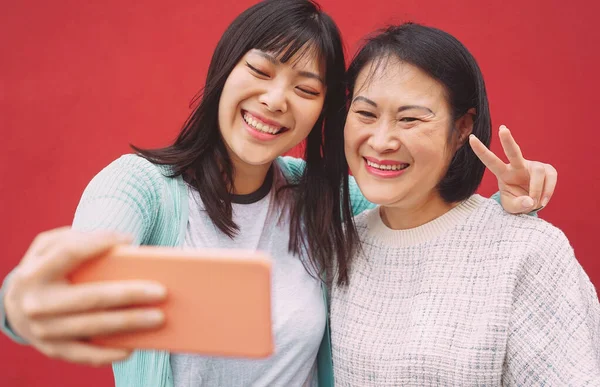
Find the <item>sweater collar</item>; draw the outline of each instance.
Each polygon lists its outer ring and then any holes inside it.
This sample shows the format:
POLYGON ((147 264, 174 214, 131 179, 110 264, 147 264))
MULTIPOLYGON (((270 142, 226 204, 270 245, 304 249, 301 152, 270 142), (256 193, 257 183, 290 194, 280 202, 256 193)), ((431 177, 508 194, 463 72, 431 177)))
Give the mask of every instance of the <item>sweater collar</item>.
POLYGON ((463 221, 478 207, 486 200, 479 195, 475 194, 468 198, 452 209, 441 216, 429 222, 414 228, 403 230, 394 230, 387 227, 381 219, 380 205, 365 214, 365 218, 368 229, 366 236, 382 244, 392 247, 406 247, 423 243, 432 239, 455 227, 463 221))

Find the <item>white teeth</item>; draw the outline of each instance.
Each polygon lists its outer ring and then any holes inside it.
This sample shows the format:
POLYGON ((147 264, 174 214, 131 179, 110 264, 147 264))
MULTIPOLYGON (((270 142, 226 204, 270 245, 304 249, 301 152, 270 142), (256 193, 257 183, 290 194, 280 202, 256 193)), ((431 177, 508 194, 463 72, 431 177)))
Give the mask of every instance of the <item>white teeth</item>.
POLYGON ((404 169, 409 166, 407 165, 409 164, 388 165, 380 165, 376 163, 366 160, 367 164, 368 165, 374 168, 376 168, 382 170, 391 170, 396 171, 404 169))
POLYGON ((246 123, 255 129, 259 131, 268 133, 273 134, 275 134, 279 132, 280 128, 277 128, 264 123, 256 119, 248 113, 246 112, 243 116, 244 119, 246 123))

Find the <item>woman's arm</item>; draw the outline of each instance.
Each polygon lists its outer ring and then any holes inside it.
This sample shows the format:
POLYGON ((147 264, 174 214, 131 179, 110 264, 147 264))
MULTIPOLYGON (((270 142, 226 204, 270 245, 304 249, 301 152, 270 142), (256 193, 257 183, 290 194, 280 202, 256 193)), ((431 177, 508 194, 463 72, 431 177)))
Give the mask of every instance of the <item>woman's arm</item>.
POLYGON ((594 286, 576 259, 567 239, 559 230, 553 229, 534 242, 539 248, 523 263, 519 271, 517 283, 513 293, 513 309, 510 320, 503 378, 504 385, 591 386, 600 385, 600 306, 594 286))
POLYGON ((20 263, 6 279, 1 290, 1 330, 16 341, 30 344, 49 356, 85 363, 103 363, 122 358, 128 352, 118 351, 106 351, 81 342, 80 339, 102 333, 157 326, 163 320, 157 319, 153 322, 146 318, 148 310, 108 311, 106 309, 130 305, 151 303, 164 297, 164 289, 156 284, 141 282, 129 282, 77 285, 70 285, 65 279, 68 273, 84 261, 92 258, 113 246, 126 240, 138 245, 146 239, 151 231, 161 193, 160 172, 147 161, 129 154, 120 158, 101 171, 88 185, 77 209, 72 229, 51 230, 37 237, 20 263))

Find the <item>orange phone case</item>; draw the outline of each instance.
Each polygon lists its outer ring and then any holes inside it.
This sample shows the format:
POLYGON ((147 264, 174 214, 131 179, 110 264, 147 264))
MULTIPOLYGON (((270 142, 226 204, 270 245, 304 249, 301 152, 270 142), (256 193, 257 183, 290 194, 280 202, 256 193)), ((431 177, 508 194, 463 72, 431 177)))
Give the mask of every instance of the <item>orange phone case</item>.
POLYGON ((158 306, 165 312, 166 320, 164 326, 157 330, 114 335, 93 338, 92 342, 107 346, 134 349, 156 349, 216 356, 263 358, 272 354, 274 347, 272 336, 271 309, 271 262, 268 255, 258 252, 216 249, 185 250, 176 248, 141 246, 142 247, 122 246, 112 249, 107 255, 87 262, 69 276, 73 283, 126 280, 154 280, 164 285, 168 290, 167 300, 158 306))

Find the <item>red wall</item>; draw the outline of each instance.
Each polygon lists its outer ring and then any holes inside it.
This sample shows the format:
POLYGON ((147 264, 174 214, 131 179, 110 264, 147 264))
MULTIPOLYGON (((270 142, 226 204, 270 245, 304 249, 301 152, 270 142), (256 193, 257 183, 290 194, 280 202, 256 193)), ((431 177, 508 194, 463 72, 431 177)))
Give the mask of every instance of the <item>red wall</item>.
MULTIPOLYGON (((31 1, 2 1, 0 5, 0 125, 3 152, 0 167, 0 230, 4 244, 0 257, 1 278, 18 262, 35 233, 70 222, 79 197, 88 180, 107 163, 128 150, 128 142, 143 146, 163 146, 173 139, 189 111, 187 104, 201 86, 213 48, 228 23, 253 1, 231 0, 127 1, 105 0, 95 5, 79 0, 31 1)), ((562 228, 570 239, 580 261, 595 284, 600 286, 600 267, 595 248, 600 210, 596 198, 600 190, 598 147, 599 61, 600 33, 597 27, 598 6, 592 1, 575 0, 570 2, 505 0, 494 2, 460 0, 456 2, 403 0, 340 1, 322 0, 323 7, 338 21, 351 54, 361 36, 382 24, 411 20, 434 25, 458 36, 477 57, 486 77, 495 126, 504 123, 512 129, 528 158, 549 161, 559 170, 559 186, 549 208, 542 211, 542 217, 562 228)), ((47 359, 0 336, 0 386, 104 386, 113 384, 109 367, 99 369, 70 365, 47 359)), ((487 195, 495 191, 495 179, 487 174, 481 192, 487 195)), ((500 150, 496 135, 493 150, 500 150)))

